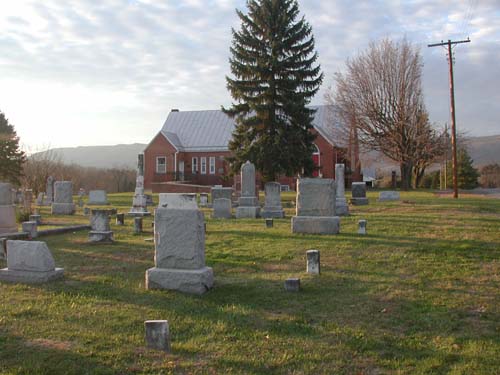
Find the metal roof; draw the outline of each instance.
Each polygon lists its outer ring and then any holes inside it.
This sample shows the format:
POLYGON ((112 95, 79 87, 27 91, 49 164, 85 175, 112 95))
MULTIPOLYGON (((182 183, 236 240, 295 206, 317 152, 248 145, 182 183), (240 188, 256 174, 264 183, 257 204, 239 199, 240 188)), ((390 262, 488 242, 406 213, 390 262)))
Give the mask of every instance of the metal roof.
MULTIPOLYGON (((232 133, 235 127, 235 121, 220 110, 204 110, 202 111, 176 111, 170 112, 162 128, 161 132, 178 151, 227 151, 229 142, 232 137, 232 133)), ((335 140, 335 128, 341 125, 336 121, 332 121, 332 106, 311 106, 317 110, 313 121, 313 125, 316 130, 333 145, 338 145, 338 140, 335 140)))

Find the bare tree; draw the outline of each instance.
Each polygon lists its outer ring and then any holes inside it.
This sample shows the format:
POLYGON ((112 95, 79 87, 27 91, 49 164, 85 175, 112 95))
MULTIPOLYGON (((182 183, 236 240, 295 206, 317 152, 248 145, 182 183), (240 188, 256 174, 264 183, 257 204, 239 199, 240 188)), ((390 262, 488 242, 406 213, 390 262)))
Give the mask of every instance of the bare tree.
POLYGON ((23 165, 23 175, 21 183, 23 187, 32 189, 34 193, 45 192, 47 178, 52 175, 53 176, 59 174, 63 167, 60 156, 53 150, 48 147, 46 147, 44 151, 32 152, 28 152, 29 155, 23 165))
POLYGON ((377 150, 400 164, 402 183, 404 189, 410 188, 415 165, 417 148, 421 147, 418 138, 423 134, 422 130, 428 120, 427 113, 424 105, 421 84, 422 61, 419 51, 405 39, 398 42, 386 39, 378 43, 371 43, 366 51, 347 61, 345 74, 337 73, 335 77, 336 87, 334 98, 340 114, 349 127, 349 132, 355 127, 360 144, 370 149, 377 150))

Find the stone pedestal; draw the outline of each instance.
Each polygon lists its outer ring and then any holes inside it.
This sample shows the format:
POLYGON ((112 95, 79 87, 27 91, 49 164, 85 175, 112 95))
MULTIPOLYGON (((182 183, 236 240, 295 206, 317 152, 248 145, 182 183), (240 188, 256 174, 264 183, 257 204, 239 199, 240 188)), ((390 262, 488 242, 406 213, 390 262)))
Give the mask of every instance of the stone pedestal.
POLYGON ((171 341, 170 337, 169 324, 167 320, 149 320, 144 322, 145 330, 145 341, 148 348, 160 350, 170 354, 171 348, 171 341))
POLYGON ((167 289, 196 294, 203 294, 213 286, 213 270, 205 265, 205 235, 204 216, 202 212, 198 210, 158 208, 155 212, 155 267, 146 271, 146 289, 167 289))
POLYGON ((338 234, 340 229, 340 219, 336 214, 336 185, 334 180, 330 179, 318 179, 304 178, 297 181, 297 193, 296 216, 292 217, 291 225, 292 233, 323 234, 338 234))
POLYGON ((212 218, 219 218, 228 219, 232 218, 232 204, 230 200, 225 198, 218 198, 220 199, 215 199, 213 203, 213 211, 212 218))
POLYGON ((108 205, 107 194, 105 190, 90 190, 89 193, 88 197, 89 197, 87 205, 108 205))
POLYGON ((72 182, 68 181, 56 181, 54 184, 54 201, 52 204, 52 214, 57 215, 73 215, 75 211, 75 206, 73 202, 73 186, 72 182))
POLYGON ((370 202, 368 202, 368 198, 366 198, 366 183, 364 182, 353 182, 352 185, 352 197, 350 201, 352 205, 366 205, 370 202))
POLYGON ((260 208, 257 196, 256 197, 255 178, 255 166, 248 161, 241 166, 241 195, 238 202, 239 204, 236 210, 236 218, 256 218, 260 216, 260 208))
POLYGON ((27 283, 42 283, 61 278, 64 272, 62 268, 56 268, 52 255, 45 242, 29 241, 7 241, 7 268, 0 269, 0 281, 27 283))
POLYGON ((281 185, 276 182, 269 182, 265 184, 265 204, 261 212, 261 216, 265 218, 284 218, 285 214, 281 204, 281 185))
POLYGON ((36 221, 28 221, 22 223, 22 232, 24 232, 28 233, 28 237, 31 239, 39 237, 38 236, 37 224, 36 221))
POLYGON ((317 250, 309 250, 306 252, 307 262, 307 273, 312 274, 320 274, 320 252, 317 250))
POLYGON ((17 231, 16 215, 15 208, 12 198, 12 189, 11 184, 7 183, 0 183, 0 234, 16 233, 17 231))
POLYGON ((344 164, 336 164, 335 167, 336 194, 336 216, 349 216, 349 208, 347 200, 345 196, 345 168, 344 164))
POLYGON ((110 229, 110 220, 111 210, 107 210, 93 209, 91 212, 91 216, 90 220, 91 230, 89 233, 89 242, 114 242, 113 233, 110 229))

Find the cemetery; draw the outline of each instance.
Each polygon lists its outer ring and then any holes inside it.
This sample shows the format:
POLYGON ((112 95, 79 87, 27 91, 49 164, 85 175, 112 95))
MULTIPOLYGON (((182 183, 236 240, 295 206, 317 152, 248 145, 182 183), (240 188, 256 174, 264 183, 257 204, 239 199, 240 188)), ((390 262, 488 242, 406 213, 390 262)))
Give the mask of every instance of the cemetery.
POLYGON ((498 281, 490 275, 497 273, 500 248, 498 232, 500 202, 484 198, 465 197, 458 202, 423 192, 401 192, 401 200, 377 200, 380 192, 367 190, 368 205, 351 205, 336 234, 293 233, 291 224, 296 217, 329 220, 338 193, 325 178, 325 185, 314 182, 315 195, 329 188, 332 196, 322 205, 306 207, 294 192, 281 193, 281 199, 266 199, 262 191, 257 205, 272 207, 271 212, 284 211, 271 218, 212 217, 220 201, 238 206, 233 194, 217 199, 211 208, 195 194, 155 194, 153 215, 124 218, 137 194, 108 194, 108 205, 103 209, 92 208, 86 217, 81 207, 53 216, 51 206, 36 206, 38 214, 30 225, 49 223, 52 229, 69 227, 85 229, 46 234, 33 240, 1 241, 8 254, 0 263, 0 290, 3 300, 1 318, 2 337, 0 363, 7 368, 22 368, 29 373, 79 373, 82 365, 92 373, 273 373, 294 372, 343 373, 391 373, 402 366, 425 371, 432 368, 474 369, 473 373, 490 373, 498 351, 498 281), (351 362, 352 352, 364 361, 351 362))

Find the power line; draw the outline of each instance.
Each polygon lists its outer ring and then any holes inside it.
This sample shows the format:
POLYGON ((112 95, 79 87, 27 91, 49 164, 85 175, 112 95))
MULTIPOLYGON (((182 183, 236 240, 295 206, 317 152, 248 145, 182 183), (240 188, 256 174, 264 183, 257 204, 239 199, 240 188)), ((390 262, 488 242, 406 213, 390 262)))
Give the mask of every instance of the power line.
POLYGON ((449 64, 450 97, 451 128, 452 154, 453 178, 454 198, 458 198, 458 193, 457 152, 456 127, 455 109, 454 86, 453 61, 453 53, 452 46, 464 43, 469 43, 471 39, 466 39, 468 40, 454 41, 449 40, 446 42, 441 41, 440 43, 430 44, 427 46, 430 47, 447 46, 449 58, 448 60, 449 64))

